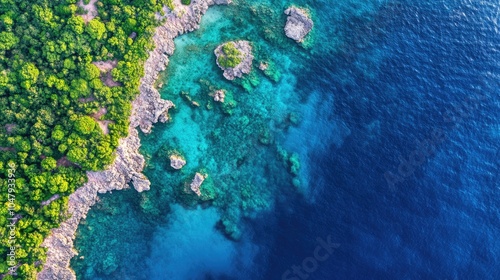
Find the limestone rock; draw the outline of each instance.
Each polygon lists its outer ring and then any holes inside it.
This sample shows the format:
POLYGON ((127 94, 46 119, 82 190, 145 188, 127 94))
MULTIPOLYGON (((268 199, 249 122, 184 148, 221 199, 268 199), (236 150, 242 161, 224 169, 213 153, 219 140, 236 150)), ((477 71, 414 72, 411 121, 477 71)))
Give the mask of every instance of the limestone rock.
POLYGON ((213 93, 213 97, 214 101, 224 103, 225 93, 225 91, 223 90, 218 90, 213 93))
POLYGON ((144 74, 139 87, 140 93, 133 102, 128 136, 119 140, 115 161, 103 171, 95 172, 87 172, 88 181, 69 196, 68 209, 69 219, 61 223, 58 228, 53 229, 41 246, 48 248, 46 261, 41 272, 37 274, 37 279, 44 280, 75 280, 76 276, 69 266, 71 258, 78 254, 73 248, 73 242, 78 225, 81 219, 85 219, 90 207, 95 204, 98 198, 98 193, 104 193, 114 190, 125 189, 130 181, 138 192, 149 190, 150 182, 142 173, 145 162, 144 157, 139 153, 140 141, 136 127, 140 128, 145 133, 150 133, 153 123, 168 121, 168 109, 175 105, 170 101, 161 99, 159 93, 155 88, 154 84, 160 72, 165 69, 168 62, 168 55, 172 55, 174 50, 174 38, 181 34, 198 29, 201 18, 211 4, 228 4, 231 0, 197 0, 192 3, 189 9, 179 17, 172 14, 168 15, 163 25, 156 28, 153 40, 157 47, 149 53, 149 57, 145 64, 144 74))
POLYGON ((263 71, 267 70, 269 66, 270 65, 266 62, 260 62, 259 67, 260 70, 263 71))
POLYGON ((313 26, 313 22, 310 18, 307 11, 293 6, 285 10, 285 14, 288 15, 286 24, 284 29, 286 36, 294 40, 299 43, 303 42, 305 36, 312 30, 313 26))
POLYGON ((252 48, 249 41, 239 40, 241 41, 229 42, 220 45, 216 48, 214 52, 217 58, 216 63, 224 72, 223 74, 226 79, 230 80, 234 80, 236 77, 241 78, 243 74, 247 74, 250 73, 252 66, 252 62, 254 58, 252 52, 252 48), (225 55, 222 49, 224 45, 229 43, 233 43, 235 47, 241 54, 241 62, 234 67, 225 67, 219 64, 219 57, 223 56, 225 55))
POLYGON ((170 166, 175 169, 178 170, 182 168, 186 163, 186 161, 182 156, 175 154, 173 154, 169 156, 170 162, 170 166))
POLYGON ((203 182, 206 178, 206 175, 204 175, 200 173, 197 172, 190 185, 190 189, 194 192, 199 196, 201 196, 201 193, 200 188, 203 182))

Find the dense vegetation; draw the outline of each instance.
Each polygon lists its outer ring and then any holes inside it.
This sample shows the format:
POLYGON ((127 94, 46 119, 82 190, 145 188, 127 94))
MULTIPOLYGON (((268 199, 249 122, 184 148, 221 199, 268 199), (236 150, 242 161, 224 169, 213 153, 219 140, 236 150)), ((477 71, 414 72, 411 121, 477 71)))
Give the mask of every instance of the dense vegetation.
POLYGON ((225 68, 232 68, 236 66, 241 63, 243 59, 242 54, 236 47, 234 43, 232 42, 228 42, 222 46, 222 52, 223 54, 219 56, 217 60, 220 66, 224 67, 225 68))
POLYGON ((152 48, 151 36, 157 23, 154 15, 167 0, 103 0, 97 2, 98 16, 86 23, 80 14, 86 14, 77 5, 76 0, 51 1, 47 0, 0 0, 0 106, 2 114, 0 121, 0 199, 2 203, 0 214, 1 257, 0 274, 8 272, 9 265, 6 261, 11 250, 10 245, 15 247, 17 279, 35 279, 36 271, 41 269, 40 261, 44 262, 45 250, 40 245, 51 229, 58 226, 65 218, 69 194, 86 181, 85 171, 102 169, 113 160, 113 154, 119 139, 127 134, 131 102, 138 92, 139 81, 143 74, 143 63, 147 56, 148 49, 152 48), (106 86, 104 75, 92 62, 116 60, 118 65, 112 70, 113 86, 106 86), (97 123, 101 120, 110 120, 107 134, 97 123), (9 242, 9 231, 14 228, 15 242, 9 242), (9 227, 12 217, 16 217, 15 227, 9 227))

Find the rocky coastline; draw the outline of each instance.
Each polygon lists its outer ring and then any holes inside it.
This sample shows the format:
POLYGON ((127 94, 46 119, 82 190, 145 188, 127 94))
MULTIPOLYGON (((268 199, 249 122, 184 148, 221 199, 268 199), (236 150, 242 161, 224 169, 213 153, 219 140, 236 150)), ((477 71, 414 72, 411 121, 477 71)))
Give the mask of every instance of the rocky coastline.
POLYGON ((71 258, 78 254, 73 247, 73 243, 78 225, 81 219, 85 219, 90 208, 98 200, 98 193, 104 193, 114 190, 120 190, 126 188, 130 182, 138 192, 149 190, 150 182, 142 172, 145 162, 144 157, 139 153, 140 141, 138 134, 137 126, 145 133, 149 133, 156 122, 164 122, 168 120, 168 109, 175 105, 170 101, 161 99, 160 95, 155 86, 159 73, 165 69, 169 61, 168 56, 174 54, 174 38, 180 35, 197 29, 202 16, 207 10, 209 6, 216 4, 229 4, 232 0, 195 0, 187 7, 182 7, 185 12, 179 13, 169 12, 164 16, 165 22, 162 26, 157 27, 153 39, 155 47, 145 64, 145 72, 140 84, 140 93, 132 104, 132 110, 130 118, 129 135, 119 141, 119 145, 116 151, 116 159, 106 170, 97 172, 87 172, 88 181, 82 186, 69 196, 68 214, 70 218, 61 224, 59 228, 54 228, 41 246, 48 248, 46 261, 42 270, 37 276, 38 279, 52 279, 63 280, 76 279, 75 274, 69 266, 71 258))
POLYGON ((220 45, 213 51, 216 56, 216 62, 220 69, 223 70, 223 76, 228 80, 233 80, 236 78, 241 78, 245 74, 249 74, 252 68, 252 64, 254 57, 252 53, 252 48, 250 42, 242 40, 238 41, 230 42, 220 45), (239 51, 241 61, 237 65, 231 66, 225 66, 220 63, 220 58, 226 56, 223 50, 225 45, 231 44, 238 53, 239 51))

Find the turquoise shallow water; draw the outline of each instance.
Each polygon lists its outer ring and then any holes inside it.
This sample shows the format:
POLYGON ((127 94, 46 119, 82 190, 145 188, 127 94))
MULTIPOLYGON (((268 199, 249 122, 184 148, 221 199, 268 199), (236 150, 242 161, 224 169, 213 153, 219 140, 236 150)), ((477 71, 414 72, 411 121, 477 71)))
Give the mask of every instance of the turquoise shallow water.
MULTIPOLYGON (((468 23, 460 12, 476 16, 474 3, 456 1, 436 2, 340 1, 295 1, 296 5, 309 6, 316 24, 305 49, 284 36, 285 7, 293 3, 282 1, 235 1, 235 5, 209 8, 199 30, 176 39, 176 50, 162 80, 162 96, 176 104, 171 123, 156 125, 151 135, 141 135, 142 151, 148 160, 145 173, 152 182, 151 190, 140 194, 127 190, 104 195, 78 229, 76 247, 80 254, 71 263, 80 279, 279 279, 287 269, 310 256, 317 244, 316 239, 330 236, 342 245, 310 279, 365 279, 367 275, 375 279, 412 279, 409 266, 429 279, 456 279, 457 272, 445 270, 469 262, 478 276, 499 258, 490 253, 499 247, 492 239, 499 227, 485 226, 486 237, 471 230, 487 223, 463 217, 482 217, 482 213, 461 214, 473 204, 459 182, 469 182, 467 186, 481 185, 489 191, 498 185, 498 169, 486 151, 495 150, 491 138, 498 140, 498 124, 491 120, 499 110, 491 109, 487 115, 479 109, 472 128, 451 130, 449 145, 402 183, 406 191, 389 192, 383 173, 398 168, 398 155, 410 154, 414 139, 424 139, 439 122, 441 109, 449 104, 450 98, 468 94, 471 87, 495 93, 489 83, 498 68, 483 61, 485 68, 461 40, 471 34, 491 34, 492 30, 476 22, 468 23), (253 73, 238 84, 225 81, 216 65, 213 51, 218 44, 239 39, 252 41, 256 58, 253 73), (184 188, 200 169, 208 174, 206 185, 215 199, 202 202, 184 188), (220 87, 230 92, 237 106, 223 107, 212 101, 208 93, 220 87), (186 158, 187 164, 180 172, 170 169, 167 155, 174 150, 186 158), (453 155, 475 154, 471 167, 461 166, 453 155), (273 72, 267 75, 255 67, 261 61, 271 62, 273 72), (192 106, 181 94, 185 92, 201 106, 192 106), (451 185, 460 190, 460 199, 451 201, 456 194, 449 191, 451 185), (475 249, 463 249, 455 244, 475 243, 475 249), (477 244, 478 240, 488 240, 488 249, 477 244), (446 217, 461 221, 458 229, 446 217), (471 255, 486 265, 476 267, 471 255), (455 169, 464 171, 454 180, 455 169), (456 256, 447 264, 446 255, 456 256), (453 242, 440 241, 442 235, 453 242)), ((495 61, 491 47, 498 39, 472 46, 485 55, 484 61, 495 61)), ((482 109, 492 107, 498 95, 493 95, 491 103, 482 104, 482 109)), ((497 213, 498 208, 485 207, 492 213, 497 213)), ((494 205, 498 197, 489 194, 494 205)))

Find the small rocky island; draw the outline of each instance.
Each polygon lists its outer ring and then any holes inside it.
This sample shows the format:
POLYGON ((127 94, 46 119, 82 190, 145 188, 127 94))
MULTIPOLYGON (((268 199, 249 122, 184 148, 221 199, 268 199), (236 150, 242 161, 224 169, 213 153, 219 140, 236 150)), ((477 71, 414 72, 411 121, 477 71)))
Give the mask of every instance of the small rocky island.
POLYGON ((221 90, 216 90, 215 92, 210 94, 210 96, 212 96, 214 100, 214 101, 224 103, 225 95, 225 90, 219 89, 221 90))
POLYGON ((288 15, 286 24, 284 29, 286 36, 294 40, 298 43, 302 43, 307 34, 312 30, 314 24, 309 15, 309 12, 305 9, 292 6, 292 7, 286 9, 284 13, 288 15))
POLYGON ((241 78, 243 74, 247 74, 250 73, 254 56, 252 54, 252 48, 250 42, 241 40, 239 41, 234 41, 225 43, 217 47, 214 52, 217 58, 216 60, 217 64, 224 72, 223 74, 226 79, 230 80, 234 80, 236 77, 241 78))
POLYGON ((195 176, 192 181, 190 185, 190 189, 199 196, 203 195, 202 194, 200 190, 200 188, 205 179, 206 179, 207 175, 202 174, 198 172, 196 172, 195 176))
POLYGON ((169 156, 170 161, 170 165, 173 169, 178 170, 182 168, 186 163, 186 160, 179 154, 174 153, 169 156))

